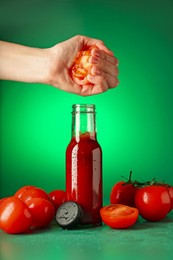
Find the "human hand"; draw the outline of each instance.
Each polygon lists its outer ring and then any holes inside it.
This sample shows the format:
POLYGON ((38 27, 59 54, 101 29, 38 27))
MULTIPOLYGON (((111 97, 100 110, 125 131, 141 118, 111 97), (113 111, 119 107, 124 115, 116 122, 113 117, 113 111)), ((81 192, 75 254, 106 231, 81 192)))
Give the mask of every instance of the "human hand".
POLYGON ((87 96, 101 93, 106 91, 109 89, 115 88, 118 84, 118 80, 117 78, 118 74, 118 70, 117 65, 118 65, 118 61, 114 56, 112 52, 106 47, 102 41, 84 36, 78 35, 66 41, 60 43, 48 49, 47 50, 49 57, 49 61, 47 67, 47 71, 45 81, 44 83, 46 83, 65 91, 83 96, 87 96), (73 81, 70 75, 70 70, 79 51, 83 50, 84 48, 88 48, 93 46, 97 47, 92 49, 91 54, 89 61, 92 67, 91 68, 90 73, 87 77, 89 84, 79 85, 73 81))

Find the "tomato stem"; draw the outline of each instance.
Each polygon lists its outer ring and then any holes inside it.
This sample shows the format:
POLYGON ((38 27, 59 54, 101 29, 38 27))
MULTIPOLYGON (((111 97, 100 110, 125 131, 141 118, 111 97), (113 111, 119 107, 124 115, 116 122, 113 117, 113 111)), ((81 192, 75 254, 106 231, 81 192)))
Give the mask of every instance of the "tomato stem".
POLYGON ((129 177, 128 179, 123 176, 121 176, 127 180, 127 181, 122 184, 122 186, 129 184, 133 184, 132 185, 140 188, 142 187, 154 185, 161 186, 165 186, 169 187, 172 185, 167 184, 163 181, 156 181, 156 178, 151 179, 153 180, 142 182, 140 182, 136 180, 132 181, 132 170, 130 170, 129 177))
POLYGON ((132 180, 132 171, 130 171, 129 178, 129 180, 128 180, 131 184, 132 180))

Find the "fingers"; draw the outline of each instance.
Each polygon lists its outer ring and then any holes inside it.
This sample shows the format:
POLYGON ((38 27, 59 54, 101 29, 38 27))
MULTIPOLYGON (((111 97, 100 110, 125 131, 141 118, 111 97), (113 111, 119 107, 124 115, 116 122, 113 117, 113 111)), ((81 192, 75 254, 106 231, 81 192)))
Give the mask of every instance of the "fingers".
POLYGON ((104 93, 109 88, 113 88, 117 87, 117 86, 119 82, 117 78, 110 75, 104 74, 102 71, 100 75, 88 75, 87 78, 89 82, 97 86, 99 86, 100 90, 101 88, 104 93))
POLYGON ((96 85, 85 85, 83 86, 82 86, 80 94, 82 96, 87 96, 99 94, 104 92, 108 89, 107 88, 106 86, 96 85))
POLYGON ((91 65, 94 65, 100 68, 104 72, 116 77, 118 76, 118 68, 117 70, 118 63, 118 59, 113 56, 108 55, 105 53, 99 50, 97 50, 95 49, 92 53, 93 56, 91 56, 89 61, 91 65))
POLYGON ((96 46, 99 49, 103 51, 109 55, 113 56, 113 52, 107 48, 103 41, 101 40, 88 37, 80 35, 78 35, 74 37, 75 41, 77 39, 78 42, 79 40, 81 48, 86 47, 96 46))
POLYGON ((118 61, 116 57, 115 59, 113 52, 108 49, 101 40, 93 39, 79 35, 73 38, 72 37, 73 42, 71 42, 71 46, 76 50, 72 52, 76 54, 77 51, 81 50, 85 47, 89 48, 95 46, 91 51, 91 57, 89 58, 90 68, 90 73, 87 77, 89 84, 85 82, 76 82, 76 89, 74 86, 68 91, 75 93, 79 95, 86 96, 97 94, 107 91, 109 89, 115 88, 118 84, 118 79, 117 77, 119 72, 117 67, 118 65, 118 61))
POLYGON ((97 49, 93 49, 91 54, 92 54, 89 61, 92 66, 91 68, 90 75, 88 75, 88 78, 89 82, 98 86, 104 91, 105 91, 109 88, 114 88, 119 84, 118 79, 117 77, 119 72, 117 67, 118 63, 118 59, 113 56, 111 56, 102 51, 97 49))
POLYGON ((118 59, 113 56, 114 55, 109 55, 103 51, 99 50, 100 49, 93 48, 91 52, 92 56, 100 58, 100 60, 101 60, 105 61, 104 60, 109 63, 114 64, 112 65, 118 66, 118 59))
POLYGON ((109 63, 108 62, 107 66, 102 66, 99 64, 95 65, 91 67, 91 71, 90 69, 92 75, 102 74, 103 77, 106 77, 105 73, 106 74, 107 74, 113 77, 117 77, 119 73, 119 71, 117 67, 113 65, 113 66, 109 63))

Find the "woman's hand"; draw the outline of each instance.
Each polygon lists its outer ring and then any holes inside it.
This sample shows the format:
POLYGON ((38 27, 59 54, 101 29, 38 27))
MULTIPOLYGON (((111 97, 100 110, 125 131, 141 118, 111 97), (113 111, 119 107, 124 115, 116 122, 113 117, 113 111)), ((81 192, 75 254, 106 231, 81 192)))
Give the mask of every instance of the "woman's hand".
POLYGON ((60 43, 50 48, 44 49, 25 46, 18 44, 0 41, 0 79, 4 80, 23 81, 23 82, 48 84, 65 91, 83 96, 98 94, 108 90, 108 89, 116 87, 118 83, 117 74, 118 76, 118 70, 117 68, 118 62, 111 51, 106 47, 102 41, 84 36, 76 36, 68 40, 60 43), (93 47, 89 61, 91 66, 90 72, 87 76, 89 84, 78 85, 72 78, 70 74, 70 70, 79 51, 92 47, 93 47))
POLYGON ((84 96, 92 95, 101 93, 106 91, 109 89, 115 88, 118 84, 118 78, 117 80, 118 73, 117 64, 118 66, 118 61, 114 56, 112 52, 107 48, 101 40, 94 39, 79 35, 72 38, 66 41, 60 43, 46 50, 49 57, 49 61, 47 65, 47 73, 45 73, 46 77, 44 83, 49 84, 62 90, 84 96), (91 66, 90 74, 87 75, 87 78, 90 84, 83 85, 79 85, 73 81, 70 74, 70 70, 79 51, 86 49, 95 46, 91 52, 91 57, 89 58, 89 62, 91 66))

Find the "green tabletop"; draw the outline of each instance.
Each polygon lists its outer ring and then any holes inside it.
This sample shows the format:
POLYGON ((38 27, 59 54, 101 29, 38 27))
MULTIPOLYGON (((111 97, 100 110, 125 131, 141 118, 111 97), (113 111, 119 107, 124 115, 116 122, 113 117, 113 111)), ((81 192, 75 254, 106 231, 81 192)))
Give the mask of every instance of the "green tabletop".
POLYGON ((161 222, 147 222, 140 218, 136 224, 131 229, 122 230, 112 229, 105 225, 95 228, 90 228, 71 230, 64 230, 55 223, 52 223, 49 228, 35 231, 29 234, 15 235, 9 235, 1 231, 0 232, 0 256, 1 260, 33 260, 38 259, 42 260, 61 259, 83 259, 81 260, 90 259, 108 260, 111 259, 152 259, 163 260, 173 259, 173 211, 161 222))

